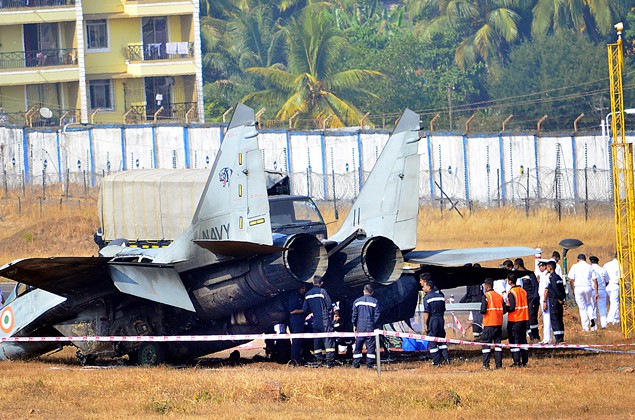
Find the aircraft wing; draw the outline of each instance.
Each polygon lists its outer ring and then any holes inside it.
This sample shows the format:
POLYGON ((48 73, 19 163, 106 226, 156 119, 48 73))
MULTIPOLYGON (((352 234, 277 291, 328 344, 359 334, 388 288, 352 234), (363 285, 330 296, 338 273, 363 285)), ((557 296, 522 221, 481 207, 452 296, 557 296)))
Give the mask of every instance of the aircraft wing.
POLYGON ((19 282, 42 289, 63 297, 80 296, 92 296, 96 294, 105 294, 116 291, 107 268, 107 264, 110 258, 104 257, 52 257, 50 258, 33 258, 16 260, 0 267, 0 276, 19 282))
POLYGON ((454 265, 461 265, 483 261, 502 260, 508 258, 514 258, 536 254, 537 250, 529 247, 490 247, 488 248, 475 248, 413 251, 406 254, 403 258, 408 262, 449 266, 454 265))

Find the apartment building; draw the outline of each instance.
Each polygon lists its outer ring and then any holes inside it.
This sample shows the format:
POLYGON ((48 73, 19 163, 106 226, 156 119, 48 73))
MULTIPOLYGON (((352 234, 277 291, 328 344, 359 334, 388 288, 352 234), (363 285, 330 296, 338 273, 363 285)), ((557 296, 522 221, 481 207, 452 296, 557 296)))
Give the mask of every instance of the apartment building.
POLYGON ((199 0, 0 0, 0 124, 18 124, 30 126, 61 126, 73 122, 104 124, 156 122, 204 122, 199 15, 199 0))

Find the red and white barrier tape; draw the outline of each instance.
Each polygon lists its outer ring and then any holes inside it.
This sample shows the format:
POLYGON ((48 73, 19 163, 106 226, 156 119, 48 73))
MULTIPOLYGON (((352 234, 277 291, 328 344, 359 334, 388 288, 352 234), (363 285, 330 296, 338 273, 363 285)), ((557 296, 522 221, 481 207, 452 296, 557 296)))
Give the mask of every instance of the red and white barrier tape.
POLYGON ((0 343, 5 342, 196 342, 229 341, 276 340, 284 339, 301 338, 305 339, 322 338, 367 337, 381 335, 391 337, 407 338, 427 341, 442 342, 458 345, 477 346, 493 346, 506 348, 517 347, 525 349, 533 348, 546 349, 579 349, 635 346, 635 343, 613 344, 516 344, 501 343, 495 344, 445 338, 434 337, 413 333, 405 333, 382 330, 376 330, 372 332, 335 332, 313 333, 277 334, 247 334, 225 335, 187 335, 165 336, 81 336, 59 337, 0 337, 0 343))
POLYGON ((188 335, 166 336, 96 336, 42 337, 4 337, 0 338, 0 342, 198 342, 221 341, 249 341, 261 339, 265 340, 270 339, 275 340, 297 338, 304 338, 308 339, 317 338, 356 337, 365 337, 376 336, 379 331, 373 332, 336 332, 314 333, 278 334, 247 334, 225 335, 188 335))
POLYGON ((478 346, 484 346, 491 347, 491 346, 507 348, 518 347, 524 349, 534 348, 551 349, 585 349, 592 348, 615 347, 635 346, 635 343, 615 344, 590 344, 588 345, 578 344, 511 344, 505 343, 495 344, 445 338, 434 337, 412 333, 403 333, 391 331, 379 331, 380 335, 404 338, 408 338, 427 341, 442 342, 459 345, 478 346))

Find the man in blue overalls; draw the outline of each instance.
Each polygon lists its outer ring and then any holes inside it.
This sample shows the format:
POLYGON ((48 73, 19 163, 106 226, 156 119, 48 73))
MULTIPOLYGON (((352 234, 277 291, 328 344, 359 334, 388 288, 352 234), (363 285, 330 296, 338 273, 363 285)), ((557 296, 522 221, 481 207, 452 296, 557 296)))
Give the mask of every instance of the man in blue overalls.
MULTIPOLYGON (((380 314, 378 300, 372 296, 374 292, 372 285, 366 284, 363 290, 363 296, 355 300, 353 304, 352 320, 354 332, 373 332, 379 325, 380 314)), ((353 364, 354 368, 359 368, 362 356, 362 348, 365 342, 367 351, 366 360, 366 368, 373 368, 376 356, 375 353, 375 337, 370 336, 366 337, 357 337, 355 341, 355 345, 353 357, 353 364)))
MULTIPOLYGON (((304 333, 305 314, 303 310, 304 297, 306 290, 306 286, 302 285, 298 290, 290 293, 288 298, 289 320, 289 329, 292 334, 299 333, 304 333)), ((303 339, 299 338, 293 338, 291 348, 291 364, 297 366, 301 364, 303 339)))
MULTIPOLYGON (((333 312, 332 303, 327 291, 321 287, 323 283, 321 278, 316 277, 313 282, 314 286, 306 293, 303 307, 303 311, 308 314, 313 314, 313 326, 312 328, 314 333, 329 332, 333 332, 333 312)), ((325 338, 314 338, 314 355, 319 367, 324 361, 324 356, 326 356, 326 366, 329 368, 334 366, 335 356, 335 340, 331 337, 325 338)))
MULTIPOLYGON (((435 286, 430 273, 422 273, 420 276, 420 283, 425 293, 424 302, 424 321, 426 328, 426 335, 433 337, 444 338, 446 335, 444 326, 445 298, 443 294, 435 286)), ((433 357, 433 363, 435 367, 440 367, 442 362, 450 363, 448 348, 445 342, 438 344, 434 341, 429 341, 429 350, 433 357)))

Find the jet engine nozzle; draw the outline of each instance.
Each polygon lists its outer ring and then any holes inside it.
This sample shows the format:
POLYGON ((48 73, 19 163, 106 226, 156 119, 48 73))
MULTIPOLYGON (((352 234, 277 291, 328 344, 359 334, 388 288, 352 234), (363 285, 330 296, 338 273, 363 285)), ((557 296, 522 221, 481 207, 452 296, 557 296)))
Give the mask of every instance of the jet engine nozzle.
POLYGON ((387 285, 393 283, 401 276, 404 263, 402 252, 396 244, 391 240, 385 237, 378 236, 368 239, 364 244, 361 253, 361 257, 362 269, 372 282, 383 285, 387 285))
POLYGON ((284 266, 288 271, 297 281, 306 282, 312 280, 314 276, 322 277, 326 273, 328 266, 328 257, 327 252, 321 241, 312 235, 304 234, 298 234, 287 237, 282 246, 288 249, 282 252, 282 259, 284 266))
MULTIPOLYGON (((267 284, 266 294, 274 294, 281 291, 297 289, 301 283, 310 282, 314 276, 322 276, 326 273, 328 266, 328 256, 324 245, 314 236, 306 234, 295 234, 293 235, 274 235, 273 246, 287 248, 283 252, 270 259, 263 260, 262 271, 267 284)), ((263 286, 253 288, 256 292, 263 286)))
POLYGON ((329 280, 330 286, 338 289, 340 293, 347 294, 346 289, 359 287, 369 282, 381 285, 387 285, 393 283, 401 276, 404 262, 402 253, 398 246, 390 239, 380 236, 376 236, 367 239, 359 240, 354 240, 344 247, 331 255, 329 262, 329 268, 326 278, 335 280, 329 280))

